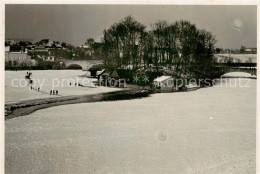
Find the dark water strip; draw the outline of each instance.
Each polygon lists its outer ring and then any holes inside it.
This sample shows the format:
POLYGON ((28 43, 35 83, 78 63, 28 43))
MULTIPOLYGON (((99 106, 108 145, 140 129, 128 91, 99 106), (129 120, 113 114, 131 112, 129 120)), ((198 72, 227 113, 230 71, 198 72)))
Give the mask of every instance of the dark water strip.
POLYGON ((105 101, 127 100, 140 98, 147 97, 151 94, 151 91, 145 90, 124 90, 120 91, 105 93, 89 95, 73 96, 59 97, 55 98, 39 99, 30 100, 11 104, 6 104, 5 107, 5 120, 6 120, 17 117, 24 116, 28 115, 38 110, 56 106, 69 104, 86 103, 105 101))

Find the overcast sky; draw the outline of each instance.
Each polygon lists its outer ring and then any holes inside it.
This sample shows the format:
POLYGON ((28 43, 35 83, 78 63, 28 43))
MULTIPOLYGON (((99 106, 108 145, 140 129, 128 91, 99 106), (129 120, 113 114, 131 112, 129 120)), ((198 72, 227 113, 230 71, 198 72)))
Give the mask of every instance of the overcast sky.
POLYGON ((44 38, 69 43, 78 46, 84 43, 87 38, 92 37, 97 40, 102 36, 103 30, 109 28, 110 25, 129 15, 133 16, 137 21, 149 27, 149 25, 159 20, 165 20, 171 23, 183 19, 195 24, 198 28, 210 31, 216 36, 217 42, 216 46, 226 48, 240 48, 242 44, 247 47, 256 47, 257 33, 257 10, 256 6, 180 6, 168 5, 164 6, 152 5, 151 6, 145 5, 6 5, 6 39, 30 39, 33 41, 38 41, 44 38))

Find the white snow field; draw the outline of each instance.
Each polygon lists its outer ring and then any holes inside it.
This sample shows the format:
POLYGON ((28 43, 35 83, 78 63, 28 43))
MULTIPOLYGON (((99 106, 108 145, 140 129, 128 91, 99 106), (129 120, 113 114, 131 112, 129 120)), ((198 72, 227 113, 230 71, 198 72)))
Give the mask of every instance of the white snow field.
POLYGON ((246 86, 238 87, 235 83, 236 79, 222 79, 223 83, 228 85, 219 85, 190 92, 167 93, 155 94, 148 98, 120 101, 65 105, 39 110, 27 116, 10 119, 5 122, 5 167, 6 173, 54 173, 72 173, 83 174, 87 173, 146 174, 226 174, 232 173, 237 174, 255 174, 256 142, 256 79, 247 79, 243 82, 246 86))
POLYGON ((227 77, 228 79, 228 77, 232 78, 233 77, 248 78, 258 78, 254 75, 249 74, 251 73, 241 72, 232 72, 224 74, 220 77, 224 77, 222 78, 227 77))
POLYGON ((88 78, 84 78, 78 77, 87 73, 86 71, 78 70, 33 70, 31 77, 34 81, 33 87, 37 90, 30 90, 27 82, 25 78, 27 71, 5 71, 5 102, 8 103, 27 100, 34 99, 54 97, 58 97, 55 95, 50 95, 50 90, 54 89, 59 91, 59 95, 64 96, 75 95, 92 94, 119 90, 118 88, 98 87, 94 88, 92 81, 97 79, 88 78), (78 82, 87 86, 91 87, 81 87, 74 84, 78 82), (37 91, 38 87, 41 87, 39 92, 37 91))

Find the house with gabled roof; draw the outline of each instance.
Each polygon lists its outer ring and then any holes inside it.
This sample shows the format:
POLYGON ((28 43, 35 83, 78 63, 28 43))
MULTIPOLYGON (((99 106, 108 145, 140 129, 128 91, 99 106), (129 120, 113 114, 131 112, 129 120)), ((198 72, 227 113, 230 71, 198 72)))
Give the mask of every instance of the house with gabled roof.
POLYGON ((155 91, 160 92, 169 92, 173 91, 174 87, 173 82, 173 78, 172 76, 168 76, 162 75, 164 76, 157 77, 157 78, 153 80, 153 84, 155 91))

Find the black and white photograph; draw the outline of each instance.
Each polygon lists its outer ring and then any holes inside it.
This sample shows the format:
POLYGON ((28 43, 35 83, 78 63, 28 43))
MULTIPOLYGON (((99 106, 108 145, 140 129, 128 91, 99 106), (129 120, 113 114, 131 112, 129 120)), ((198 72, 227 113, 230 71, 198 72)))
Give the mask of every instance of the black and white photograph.
POLYGON ((251 4, 175 4, 171 3, 159 4, 82 4, 28 4, 5 4, 2 18, 3 30, 2 44, 1 89, 1 98, 3 105, 3 171, 7 174, 253 174, 257 173, 257 51, 257 1, 252 1, 251 4))

